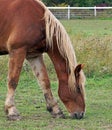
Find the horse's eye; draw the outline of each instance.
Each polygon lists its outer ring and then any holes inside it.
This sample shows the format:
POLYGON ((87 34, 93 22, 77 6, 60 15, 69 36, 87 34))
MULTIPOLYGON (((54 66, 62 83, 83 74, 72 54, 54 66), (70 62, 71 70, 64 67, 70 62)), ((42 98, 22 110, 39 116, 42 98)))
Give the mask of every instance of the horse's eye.
POLYGON ((80 93, 80 88, 78 84, 77 88, 77 92, 80 93))

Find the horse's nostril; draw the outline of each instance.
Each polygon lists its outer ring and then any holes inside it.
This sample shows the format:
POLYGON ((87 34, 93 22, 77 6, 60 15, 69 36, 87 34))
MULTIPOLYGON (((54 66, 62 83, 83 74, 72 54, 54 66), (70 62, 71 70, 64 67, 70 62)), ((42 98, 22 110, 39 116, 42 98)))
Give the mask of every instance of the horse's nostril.
POLYGON ((73 118, 76 119, 82 119, 84 115, 84 112, 76 112, 70 116, 73 118))
POLYGON ((78 117, 78 113, 74 113, 74 116, 77 120, 79 116, 78 117))
POLYGON ((80 113, 82 114, 82 117, 84 117, 84 112, 80 113))

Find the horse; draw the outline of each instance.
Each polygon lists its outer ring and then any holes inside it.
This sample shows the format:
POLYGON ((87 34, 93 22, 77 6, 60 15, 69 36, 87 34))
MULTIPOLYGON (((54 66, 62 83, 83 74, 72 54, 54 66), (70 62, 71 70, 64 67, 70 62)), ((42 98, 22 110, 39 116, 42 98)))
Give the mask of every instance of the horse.
POLYGON ((58 82, 59 82, 58 93, 60 99, 65 106, 68 112, 72 118, 79 119, 83 118, 85 114, 85 107, 86 109, 85 100, 85 83, 86 79, 83 70, 83 64, 78 64, 76 59, 75 52, 72 45, 71 41, 64 27, 59 21, 44 4, 42 1, 38 0, 0 0, 0 55, 9 55, 8 70, 7 93, 5 103, 5 108, 6 115, 9 120, 20 120, 21 118, 20 114, 16 107, 15 102, 15 90, 16 90, 24 60, 26 59, 30 65, 35 76, 38 80, 39 83, 42 88, 43 94, 45 98, 47 110, 50 112, 53 117, 58 118, 66 118, 59 106, 52 93, 51 88, 50 82, 44 62, 43 57, 43 53, 47 53, 51 60, 53 64, 56 71, 58 82))

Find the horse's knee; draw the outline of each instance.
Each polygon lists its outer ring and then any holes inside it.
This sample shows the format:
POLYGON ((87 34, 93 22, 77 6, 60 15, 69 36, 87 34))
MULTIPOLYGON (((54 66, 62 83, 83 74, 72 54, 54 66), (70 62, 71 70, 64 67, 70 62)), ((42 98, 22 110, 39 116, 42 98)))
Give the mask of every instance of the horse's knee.
POLYGON ((13 78, 10 80, 8 80, 8 84, 9 88, 11 88, 16 89, 17 85, 17 81, 13 78))

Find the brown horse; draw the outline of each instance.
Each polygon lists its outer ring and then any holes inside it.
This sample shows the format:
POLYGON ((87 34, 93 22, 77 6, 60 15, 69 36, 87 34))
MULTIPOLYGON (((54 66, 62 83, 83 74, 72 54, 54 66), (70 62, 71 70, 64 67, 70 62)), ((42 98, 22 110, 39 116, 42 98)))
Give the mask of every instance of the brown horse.
POLYGON ((80 119, 84 116, 85 110, 84 85, 85 81, 85 77, 82 70, 83 66, 84 65, 80 64, 78 66, 75 55, 70 39, 61 23, 56 19, 53 15, 41 1, 37 0, 0 0, 0 55, 9 54, 9 60, 8 83, 8 90, 6 99, 5 104, 5 110, 7 114, 8 119, 12 120, 16 120, 20 119, 20 115, 16 108, 14 101, 14 94, 18 83, 19 77, 24 60, 27 59, 30 64, 33 71, 36 77, 38 78, 40 86, 41 86, 44 94, 48 111, 55 117, 64 117, 63 113, 60 109, 57 103, 52 94, 50 87, 50 83, 44 62, 43 61, 43 53, 46 52, 51 59, 54 65, 57 75, 59 82, 59 86, 58 93, 61 100, 64 104, 73 119, 74 118, 80 119))

